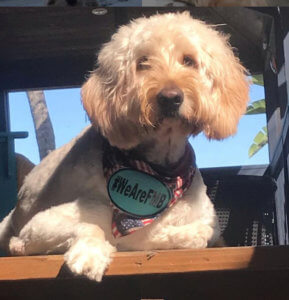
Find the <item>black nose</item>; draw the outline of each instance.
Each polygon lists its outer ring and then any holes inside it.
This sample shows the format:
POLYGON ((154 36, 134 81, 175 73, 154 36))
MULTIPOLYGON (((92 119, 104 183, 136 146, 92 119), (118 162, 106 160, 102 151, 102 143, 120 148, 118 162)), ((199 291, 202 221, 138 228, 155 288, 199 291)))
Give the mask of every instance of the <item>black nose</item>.
POLYGON ((157 96, 157 101, 160 109, 165 116, 169 116, 173 115, 177 112, 183 101, 184 96, 182 91, 178 88, 177 87, 173 87, 171 88, 165 88, 160 91, 157 96))

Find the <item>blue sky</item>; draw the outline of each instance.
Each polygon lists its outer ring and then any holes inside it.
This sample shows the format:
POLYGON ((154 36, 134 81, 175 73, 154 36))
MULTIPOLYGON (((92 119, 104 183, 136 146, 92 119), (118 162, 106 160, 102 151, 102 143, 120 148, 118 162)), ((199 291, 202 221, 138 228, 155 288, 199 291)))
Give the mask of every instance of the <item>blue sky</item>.
MULTIPOLYGON (((251 115, 249 116, 243 116, 239 124, 238 133, 234 136, 221 141, 208 141, 201 133, 198 137, 190 139, 196 153, 198 167, 206 167, 231 166, 264 164, 268 164, 268 146, 265 147, 250 159, 248 156, 248 150, 256 134, 266 123, 266 119, 265 115, 251 115)), ((66 143, 78 134, 85 126, 89 125, 89 121, 81 104, 79 87, 74 89, 56 90, 49 90, 45 91, 45 95, 54 130, 57 148, 66 143)), ((34 163, 39 163, 39 157, 33 124, 27 97, 25 92, 14 92, 9 94, 11 129, 13 131, 28 131, 30 136, 26 139, 20 139, 16 140, 15 145, 16 152, 23 154, 29 158, 34 163)), ((264 91, 263 87, 253 85, 251 88, 251 101, 253 101, 264 98, 264 91)))

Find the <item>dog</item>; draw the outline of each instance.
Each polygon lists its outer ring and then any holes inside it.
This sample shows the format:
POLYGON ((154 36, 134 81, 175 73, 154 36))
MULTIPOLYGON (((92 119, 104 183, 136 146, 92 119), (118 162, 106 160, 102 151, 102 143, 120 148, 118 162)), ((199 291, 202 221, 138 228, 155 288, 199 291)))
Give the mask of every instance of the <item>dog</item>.
POLYGON ((82 87, 82 102, 92 124, 70 142, 49 154, 39 165, 35 166, 26 178, 18 195, 19 200, 16 207, 0 224, 0 246, 12 255, 24 255, 64 253, 65 262, 73 273, 86 276, 93 280, 100 281, 111 260, 111 255, 114 251, 163 249, 202 248, 214 246, 220 239, 220 231, 214 207, 207 195, 200 172, 196 166, 195 155, 188 141, 189 136, 202 132, 210 139, 221 140, 235 133, 239 119, 246 109, 249 85, 246 75, 246 70, 234 54, 226 36, 211 26, 191 17, 188 12, 160 14, 137 19, 119 28, 108 43, 104 44, 98 55, 97 66, 82 87))

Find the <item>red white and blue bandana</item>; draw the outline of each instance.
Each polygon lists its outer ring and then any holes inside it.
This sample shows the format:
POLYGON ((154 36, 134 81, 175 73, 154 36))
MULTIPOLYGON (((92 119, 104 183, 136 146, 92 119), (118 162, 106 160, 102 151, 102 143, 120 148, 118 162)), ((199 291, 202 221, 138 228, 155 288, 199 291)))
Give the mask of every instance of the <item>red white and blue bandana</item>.
MULTIPOLYGON (((142 160, 136 158, 132 151, 122 151, 115 147, 110 146, 108 142, 104 139, 103 171, 108 183, 110 179, 116 173, 124 169, 139 171, 154 177, 168 187, 171 192, 171 198, 165 208, 168 208, 172 206, 181 198, 183 194, 191 185, 196 168, 194 151, 193 150, 189 143, 187 143, 184 155, 182 157, 177 163, 171 165, 167 168, 158 165, 154 165, 142 160)), ((112 227, 112 232, 115 238, 124 236, 134 232, 139 229, 152 223, 155 219, 159 217, 160 213, 146 217, 134 215, 122 210, 111 202, 113 208, 112 227)))

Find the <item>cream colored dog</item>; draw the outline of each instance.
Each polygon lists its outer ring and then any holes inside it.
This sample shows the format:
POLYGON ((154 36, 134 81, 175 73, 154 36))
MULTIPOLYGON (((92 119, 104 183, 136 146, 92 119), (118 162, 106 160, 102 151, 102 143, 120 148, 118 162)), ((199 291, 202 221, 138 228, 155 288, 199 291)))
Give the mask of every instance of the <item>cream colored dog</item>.
POLYGON ((19 193, 18 206, 0 223, 0 236, 1 246, 13 255, 26 255, 56 253, 65 253, 64 258, 70 269, 77 274, 83 274, 94 280, 100 281, 111 259, 111 254, 117 250, 137 250, 211 247, 219 240, 220 233, 213 205, 206 194, 206 189, 199 171, 194 166, 194 155, 188 143, 188 137, 203 132, 210 139, 223 139, 235 133, 239 118, 245 110, 248 97, 248 85, 244 69, 234 55, 225 36, 204 23, 190 17, 189 13, 172 13, 133 20, 129 25, 121 27, 108 43, 103 46, 98 57, 98 65, 82 88, 83 104, 94 126, 86 129, 76 138, 66 145, 48 155, 27 177, 19 193), (129 160, 134 157, 136 164, 145 164, 149 174, 133 169, 133 181, 136 174, 142 173, 140 182, 136 183, 133 188, 125 187, 124 194, 134 200, 134 211, 121 209, 112 194, 115 189, 122 191, 119 185, 122 176, 114 177, 114 185, 106 187, 108 182, 116 173, 104 166, 105 158, 115 168, 111 155, 104 157, 107 149, 113 155, 123 155, 129 160), (136 191, 146 179, 156 181, 150 174, 156 170, 168 180, 167 170, 176 174, 179 165, 183 165, 179 174, 172 176, 177 178, 176 184, 169 188, 171 181, 167 184, 158 181, 172 197, 165 203, 165 196, 157 199, 152 189, 148 191, 136 191), (133 228, 113 228, 115 215, 125 217, 125 227, 134 222, 141 222, 140 229, 133 223, 133 228), (141 218, 136 210, 143 206, 157 211, 149 217, 141 218))

